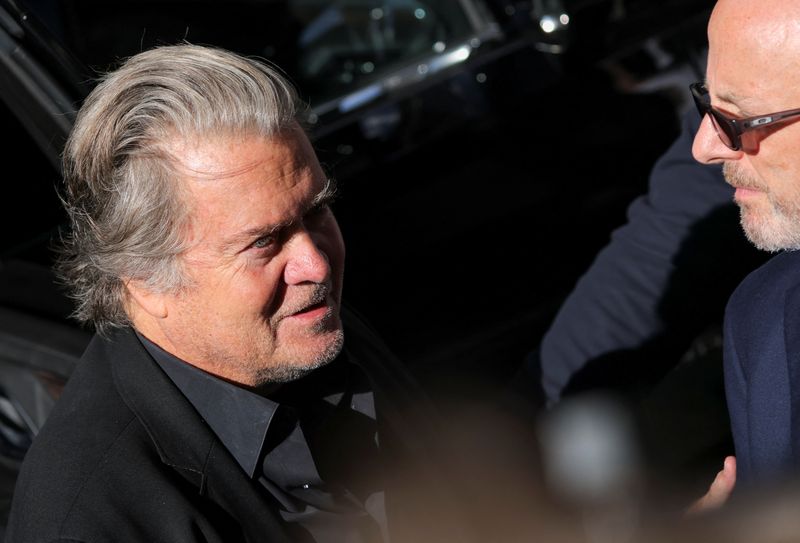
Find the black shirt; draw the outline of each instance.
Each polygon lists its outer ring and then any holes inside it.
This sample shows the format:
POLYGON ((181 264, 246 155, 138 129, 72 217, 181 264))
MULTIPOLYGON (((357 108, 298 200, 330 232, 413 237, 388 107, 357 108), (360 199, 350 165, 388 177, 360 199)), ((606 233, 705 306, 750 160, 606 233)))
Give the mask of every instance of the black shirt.
POLYGON ((145 348, 198 412, 249 477, 259 482, 274 499, 290 533, 299 541, 354 543, 388 541, 373 395, 362 369, 349 361, 345 352, 329 364, 294 382, 283 385, 267 397, 223 380, 181 360, 139 335, 145 348))

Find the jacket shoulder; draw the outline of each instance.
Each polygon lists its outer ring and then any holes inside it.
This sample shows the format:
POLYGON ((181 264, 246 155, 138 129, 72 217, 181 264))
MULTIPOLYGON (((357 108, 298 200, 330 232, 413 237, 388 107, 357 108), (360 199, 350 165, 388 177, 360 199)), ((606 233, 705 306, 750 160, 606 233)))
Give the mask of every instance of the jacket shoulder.
POLYGON ((730 324, 738 325, 756 324, 763 321, 764 317, 778 311, 783 312, 787 299, 795 294, 800 283, 800 251, 794 251, 778 254, 748 275, 744 279, 734 291, 728 302, 726 310, 726 318, 730 324))
MULTIPOLYGON (((105 541, 239 541, 242 535, 229 514, 201 493, 199 471, 186 472, 197 463, 168 463, 176 457, 165 453, 155 438, 153 424, 162 421, 161 439, 165 433, 198 431, 199 419, 193 423, 180 417, 173 407, 186 403, 143 350, 129 330, 108 340, 95 338, 82 358, 50 416, 25 457, 13 498, 5 542, 30 543, 67 540, 98 542, 105 541), (150 402, 149 425, 137 410, 143 401, 150 402), (135 398, 135 392, 146 397, 135 398)), ((201 431, 201 447, 195 450, 183 434, 174 438, 178 444, 168 451, 181 450, 180 443, 202 459, 208 456, 206 434, 201 431)))
POLYGON ((127 439, 135 421, 133 414, 118 395, 112 383, 108 361, 93 360, 84 356, 77 366, 55 407, 24 458, 14 492, 6 541, 48 541, 69 538, 62 530, 80 499, 95 477, 101 477, 120 442, 127 439))

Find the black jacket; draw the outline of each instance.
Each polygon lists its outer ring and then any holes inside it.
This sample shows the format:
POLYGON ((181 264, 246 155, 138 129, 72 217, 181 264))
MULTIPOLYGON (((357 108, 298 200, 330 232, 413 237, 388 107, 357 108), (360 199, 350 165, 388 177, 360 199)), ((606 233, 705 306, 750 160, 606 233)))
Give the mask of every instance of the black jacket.
MULTIPOLYGON (((10 543, 32 543, 52 541, 181 542, 289 541, 270 496, 251 481, 181 393, 155 363, 130 329, 121 329, 107 339, 94 337, 55 408, 27 455, 17 483, 6 539, 10 543)), ((412 380, 366 325, 350 312, 345 312, 346 345, 350 358, 361 365, 369 377, 374 390, 382 450, 391 476, 387 485, 387 508, 391 530, 397 530, 397 540, 415 540, 414 531, 435 535, 414 511, 414 496, 425 496, 446 504, 450 499, 433 460, 438 454, 425 444, 434 436, 428 404, 412 380), (425 488, 417 486, 416 481, 425 481, 425 488)))
POLYGON ((726 308, 724 335, 725 388, 737 460, 736 487, 740 491, 750 485, 798 484, 800 459, 800 351, 800 252, 793 251, 780 254, 752 273, 737 287, 726 308))

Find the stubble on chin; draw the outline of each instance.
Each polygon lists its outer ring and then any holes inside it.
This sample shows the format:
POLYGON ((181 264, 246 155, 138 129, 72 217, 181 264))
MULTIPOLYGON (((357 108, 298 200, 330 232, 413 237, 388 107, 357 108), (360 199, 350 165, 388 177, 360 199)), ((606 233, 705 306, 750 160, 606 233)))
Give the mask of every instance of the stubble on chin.
POLYGON ((317 369, 326 365, 336 359, 344 346, 344 334, 339 310, 331 307, 327 313, 303 331, 295 330, 286 336, 278 333, 281 323, 272 328, 270 340, 265 343, 264 337, 251 337, 248 342, 252 346, 262 346, 253 348, 248 364, 250 368, 253 382, 260 386, 285 383, 299 379, 317 369))
POLYGON ((723 166, 723 174, 727 182, 734 187, 755 190, 763 193, 763 198, 753 199, 735 199, 740 209, 740 222, 747 238, 758 249, 770 252, 800 249, 800 187, 796 188, 787 196, 778 196, 765 185, 745 173, 734 163, 726 162, 723 166))
POLYGON ((340 329, 329 333, 331 336, 324 348, 310 355, 306 353, 299 354, 296 358, 289 360, 276 360, 266 366, 262 365, 256 369, 254 380, 257 386, 262 386, 287 383, 301 378, 335 360, 342 350, 344 342, 344 332, 340 329))
POLYGON ((266 328, 270 331, 268 341, 263 337, 251 337, 247 343, 253 347, 248 365, 258 386, 266 386, 294 381, 335 360, 343 348, 344 336, 340 313, 340 302, 331 295, 331 287, 327 284, 318 284, 299 301, 290 306, 277 316, 266 328), (286 319, 290 319, 294 313, 326 300, 329 304, 328 311, 304 330, 295 328, 287 334, 278 333, 286 319), (258 346, 269 352, 262 352, 258 346))

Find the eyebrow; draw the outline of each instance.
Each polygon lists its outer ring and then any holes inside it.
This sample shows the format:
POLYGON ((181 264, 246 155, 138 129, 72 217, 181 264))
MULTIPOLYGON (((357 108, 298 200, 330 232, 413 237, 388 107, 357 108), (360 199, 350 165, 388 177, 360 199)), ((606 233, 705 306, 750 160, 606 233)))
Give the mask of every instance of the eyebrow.
MULTIPOLYGON (((247 229, 234 235, 229 239, 223 243, 223 251, 227 252, 233 248, 237 250, 244 244, 248 245, 253 241, 266 236, 273 235, 280 231, 289 227, 298 221, 293 219, 272 224, 247 229)), ((303 209, 301 215, 304 216, 310 212, 332 204, 338 193, 338 185, 334 178, 328 178, 325 185, 303 209)))

